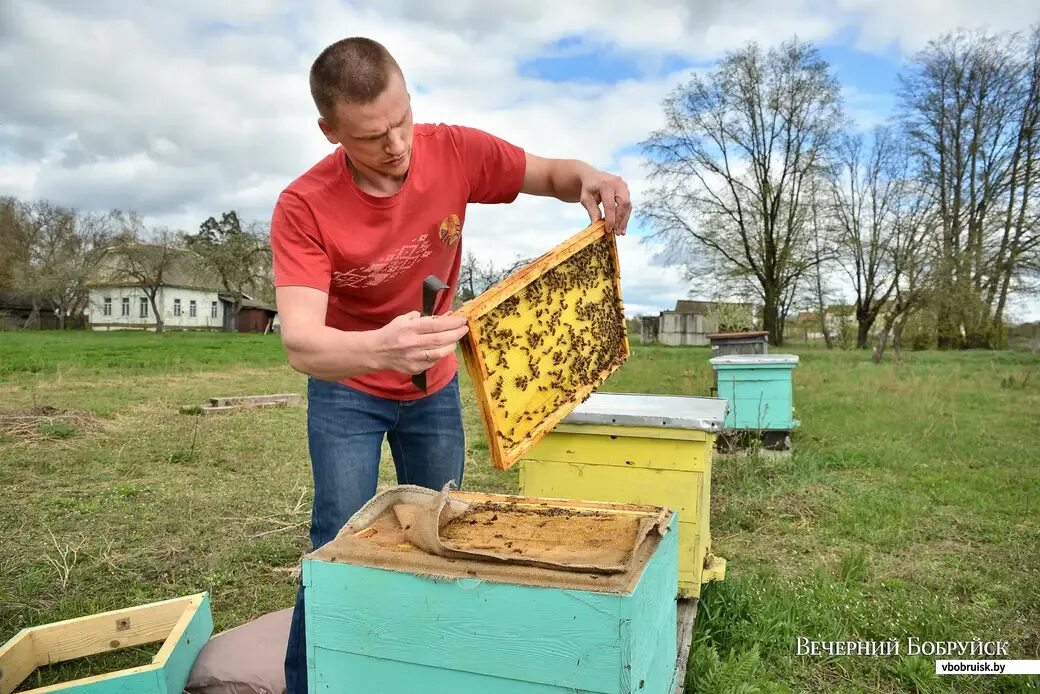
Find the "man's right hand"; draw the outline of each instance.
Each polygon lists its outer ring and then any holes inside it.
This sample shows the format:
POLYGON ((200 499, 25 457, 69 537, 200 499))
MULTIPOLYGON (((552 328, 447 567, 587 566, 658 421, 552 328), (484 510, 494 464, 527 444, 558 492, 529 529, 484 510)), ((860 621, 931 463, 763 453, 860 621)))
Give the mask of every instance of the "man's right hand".
POLYGON ((440 360, 454 352, 458 341, 468 332, 467 321, 464 316, 449 314, 438 316, 423 316, 418 312, 412 312, 398 317, 376 332, 375 349, 376 362, 379 368, 414 375, 427 370, 440 360))

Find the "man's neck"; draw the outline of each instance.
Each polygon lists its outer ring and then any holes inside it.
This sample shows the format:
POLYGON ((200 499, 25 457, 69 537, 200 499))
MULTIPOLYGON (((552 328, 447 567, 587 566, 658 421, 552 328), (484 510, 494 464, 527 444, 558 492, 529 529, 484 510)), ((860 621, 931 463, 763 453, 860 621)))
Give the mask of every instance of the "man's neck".
POLYGON ((365 167, 358 166, 344 153, 348 168, 357 186, 365 192, 378 197, 390 197, 399 191, 407 177, 407 172, 401 176, 389 176, 365 167))

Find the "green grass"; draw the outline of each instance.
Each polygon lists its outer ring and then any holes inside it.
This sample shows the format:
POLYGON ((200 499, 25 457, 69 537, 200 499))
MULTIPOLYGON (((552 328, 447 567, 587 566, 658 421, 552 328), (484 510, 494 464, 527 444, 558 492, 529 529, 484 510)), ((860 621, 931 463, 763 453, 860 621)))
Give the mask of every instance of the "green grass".
MULTIPOLYGON (((700 607, 688 683, 692 692, 830 691, 1036 691, 1037 678, 935 676, 933 657, 797 656, 797 639, 1008 640, 1013 658, 1040 659, 1040 358, 1025 352, 905 353, 903 361, 873 365, 865 353, 795 350, 802 358, 794 373, 797 416, 802 422, 791 459, 724 457, 714 467, 711 516, 714 552, 728 560, 726 581, 706 586, 700 607)), ((295 587, 290 571, 305 550, 311 487, 303 407, 246 412, 216 417, 177 414, 179 408, 219 395, 304 391, 305 379, 287 367, 278 336, 205 334, 0 333, 0 410, 46 405, 95 415, 92 427, 53 422, 31 439, 0 438, 0 642, 25 626, 206 590, 211 592, 218 631, 291 604, 295 587)), ((712 378, 707 349, 636 347, 631 360, 605 386, 612 391, 706 395, 712 378)), ((515 493, 518 475, 492 468, 468 383, 462 383, 468 440, 466 488, 515 493)), ((141 658, 131 655, 42 671, 32 684, 43 684, 141 658)), ((381 482, 392 484, 392 464, 386 455, 381 482)))

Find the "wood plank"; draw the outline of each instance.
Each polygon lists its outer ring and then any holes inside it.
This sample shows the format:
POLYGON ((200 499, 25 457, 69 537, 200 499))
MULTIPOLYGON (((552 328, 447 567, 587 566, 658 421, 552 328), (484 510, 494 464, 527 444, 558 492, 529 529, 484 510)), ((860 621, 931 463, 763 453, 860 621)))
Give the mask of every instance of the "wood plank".
POLYGON ((591 467, 612 466, 646 470, 650 469, 680 471, 692 476, 704 474, 710 464, 711 447, 707 441, 694 439, 697 432, 679 432, 691 436, 686 442, 677 437, 635 438, 630 436, 631 430, 621 427, 602 427, 603 435, 592 434, 588 425, 580 425, 580 430, 567 425, 559 425, 527 453, 521 463, 522 467, 536 467, 544 463, 568 463, 591 467))
POLYGON ((680 599, 677 603, 677 660, 673 682, 674 690, 673 694, 683 694, 685 690, 685 684, 690 653, 693 637, 693 632, 698 606, 698 599, 680 599))
POLYGON ((213 633, 213 625, 208 595, 204 594, 192 599, 193 606, 186 610, 153 661, 162 668, 165 684, 165 691, 169 694, 181 694, 186 686, 192 669, 199 654, 213 633))
POLYGON ((544 463, 537 465, 525 465, 524 486, 523 493, 540 497, 573 497, 582 495, 592 499, 658 506, 668 508, 679 513, 680 520, 697 521, 703 475, 682 471, 606 465, 600 466, 575 463, 544 463))
MULTIPOLYGON (((305 624, 308 647, 329 649, 389 661, 401 661, 488 676, 601 692, 616 692, 622 665, 619 638, 624 596, 573 590, 551 589, 467 579, 443 581, 406 573, 309 560, 305 624)), ((358 691, 371 691, 372 682, 355 682, 358 691)), ((386 669, 397 667, 395 662, 383 662, 386 669)))
POLYGON ((184 612, 192 606, 192 598, 178 598, 160 602, 67 620, 30 629, 34 641, 37 667, 124 648, 158 642, 165 640, 184 612))
POLYGON ((313 692, 340 692, 344 682, 364 683, 364 694, 399 694, 418 690, 426 694, 588 694, 588 690, 522 681, 514 679, 458 671, 439 667, 399 661, 388 667, 384 659, 362 655, 339 652, 318 647, 311 650, 313 657, 309 665, 309 679, 313 692))
POLYGON ((33 638, 30 630, 26 629, 19 632, 0 648, 0 694, 11 694, 37 667, 33 638))
POLYGON ((270 403, 293 404, 298 404, 301 400, 301 395, 297 393, 287 393, 285 394, 273 394, 246 396, 230 396, 210 398, 210 404, 214 406, 241 405, 258 405, 270 403))
POLYGON ((632 677, 628 691, 664 692, 671 681, 676 657, 674 635, 674 628, 677 621, 676 582, 678 567, 677 551, 679 543, 678 524, 674 516, 670 522, 669 531, 658 546, 654 560, 647 565, 631 598, 623 603, 624 615, 630 623, 635 636, 630 660, 632 677), (666 654, 663 660, 656 657, 661 650, 666 654))
POLYGON ((161 683, 161 672, 154 664, 141 667, 117 671, 25 691, 21 694, 168 694, 161 683))

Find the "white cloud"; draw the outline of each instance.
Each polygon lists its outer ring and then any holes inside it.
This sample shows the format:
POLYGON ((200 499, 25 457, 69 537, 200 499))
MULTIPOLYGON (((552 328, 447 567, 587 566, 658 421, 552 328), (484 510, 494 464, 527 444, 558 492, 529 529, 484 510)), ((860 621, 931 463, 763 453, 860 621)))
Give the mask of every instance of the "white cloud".
POLYGON ((857 47, 868 51, 883 50, 893 45, 905 55, 909 55, 924 47, 929 41, 942 33, 964 27, 986 28, 992 31, 1016 31, 1027 30, 1029 25, 1040 20, 1040 15, 1035 0, 940 0, 839 0, 835 7, 844 15, 845 21, 859 27, 857 47))
MULTIPOLYGON (((796 34, 804 40, 829 40, 850 25, 858 28, 856 41, 872 51, 894 43, 908 50, 950 23, 988 21, 996 28, 1025 26, 1037 14, 1030 2, 941 3, 929 1, 799 0, 777 4, 766 0, 672 0, 649 5, 620 0, 578 0, 562 3, 504 0, 495 9, 475 0, 433 4, 420 0, 390 0, 365 7, 339 0, 307 2, 182 0, 150 3, 4 0, 0 6, 0 194, 45 197, 90 209, 134 208, 154 223, 193 229, 205 218, 235 207, 248 219, 267 219, 278 191, 330 149, 317 129, 306 78, 311 61, 326 44, 347 35, 372 35, 388 45, 406 71, 419 120, 461 123, 484 128, 544 156, 581 158, 627 177, 637 206, 647 187, 639 158, 625 153, 661 123, 661 100, 687 73, 660 76, 658 68, 671 54, 702 63, 754 39, 770 44, 796 34), (609 86, 545 81, 519 75, 520 62, 544 54, 564 38, 619 52, 659 76, 609 86)), ((583 208, 550 200, 524 199, 508 206, 474 206, 468 214, 466 240, 469 249, 500 263, 539 254, 589 223, 583 208)), ((654 252, 631 235, 622 240, 623 276, 630 311, 667 308, 687 290, 678 269, 651 264, 654 252)), ((875 115, 869 94, 855 105, 865 115, 875 115)))

